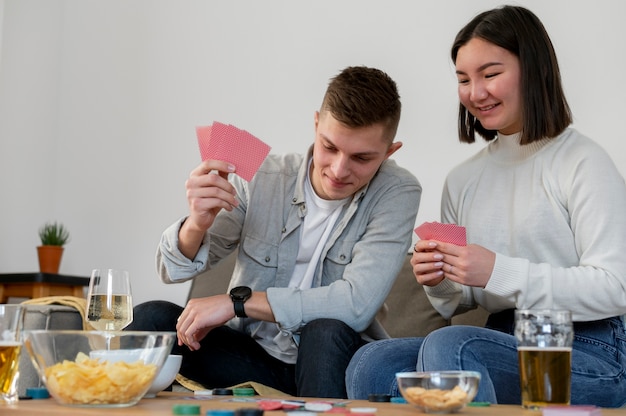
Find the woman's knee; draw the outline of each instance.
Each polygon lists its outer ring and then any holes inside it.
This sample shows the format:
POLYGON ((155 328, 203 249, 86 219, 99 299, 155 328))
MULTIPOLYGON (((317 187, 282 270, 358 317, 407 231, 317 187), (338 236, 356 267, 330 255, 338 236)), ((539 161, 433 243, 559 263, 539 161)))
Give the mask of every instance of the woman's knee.
POLYGON ((383 370, 390 370, 395 373, 401 371, 409 370, 414 371, 416 367, 417 357, 422 340, 421 338, 401 338, 397 339, 388 339, 371 342, 359 348, 353 356, 348 368, 350 375, 365 372, 377 373, 383 370))
POLYGON ((394 375, 398 372, 415 371, 418 353, 422 338, 400 338, 398 339, 388 339, 371 342, 361 347, 353 356, 346 371, 346 385, 349 398, 366 399, 369 393, 382 393, 394 395, 398 395, 397 386, 394 375))
POLYGON ((374 372, 379 371, 379 364, 384 365, 385 360, 389 355, 390 347, 386 343, 387 339, 380 341, 376 341, 368 343, 359 348, 353 356, 349 364, 347 371, 348 376, 352 377, 352 375, 370 371, 374 372))
POLYGON ((501 361, 505 356, 507 360, 512 356, 516 357, 516 342, 513 336, 497 331, 480 327, 458 325, 441 328, 432 332, 425 338, 421 348, 418 360, 418 369, 433 370, 456 369, 466 365, 471 362, 483 363, 487 367, 494 361, 501 361))

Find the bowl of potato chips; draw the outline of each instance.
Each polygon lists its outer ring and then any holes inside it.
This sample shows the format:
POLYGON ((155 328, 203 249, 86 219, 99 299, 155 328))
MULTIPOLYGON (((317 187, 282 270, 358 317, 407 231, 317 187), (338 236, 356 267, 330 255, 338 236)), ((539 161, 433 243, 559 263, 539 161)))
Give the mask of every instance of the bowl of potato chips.
POLYGON ((40 377, 50 394, 60 404, 69 406, 90 407, 128 407, 136 404, 148 390, 170 353, 176 336, 173 332, 121 331, 33 330, 25 334, 24 345, 40 377))
POLYGON ((404 372, 395 374, 400 392, 405 400, 426 413, 454 413, 460 410, 476 396, 480 379, 480 373, 471 371, 432 371, 428 372, 404 372))

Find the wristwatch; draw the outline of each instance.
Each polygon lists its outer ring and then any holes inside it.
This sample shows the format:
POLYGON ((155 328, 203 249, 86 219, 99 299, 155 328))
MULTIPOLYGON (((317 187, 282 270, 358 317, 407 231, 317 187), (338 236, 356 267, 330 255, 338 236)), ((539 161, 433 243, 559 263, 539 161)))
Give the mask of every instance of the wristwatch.
POLYGON ((243 286, 239 286, 234 288, 230 292, 230 296, 233 302, 234 306, 235 315, 240 318, 247 318, 244 307, 244 303, 251 297, 252 293, 251 287, 243 286))

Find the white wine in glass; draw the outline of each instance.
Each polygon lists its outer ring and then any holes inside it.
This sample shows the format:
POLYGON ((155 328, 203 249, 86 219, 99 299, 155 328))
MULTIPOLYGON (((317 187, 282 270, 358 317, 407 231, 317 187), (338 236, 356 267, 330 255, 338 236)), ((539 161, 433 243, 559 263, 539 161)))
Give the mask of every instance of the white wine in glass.
POLYGON ((91 276, 87 301, 87 320, 95 329, 103 331, 117 331, 121 330, 130 324, 133 319, 133 308, 129 275, 127 271, 110 269, 93 269, 91 276))

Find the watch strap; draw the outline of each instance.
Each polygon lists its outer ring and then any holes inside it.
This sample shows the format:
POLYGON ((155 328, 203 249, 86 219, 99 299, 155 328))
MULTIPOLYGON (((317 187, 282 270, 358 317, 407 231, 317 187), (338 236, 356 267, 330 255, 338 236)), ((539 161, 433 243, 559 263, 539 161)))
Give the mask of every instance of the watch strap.
POLYGON ((233 300, 234 309, 236 317, 242 318, 246 318, 247 316, 245 312, 244 303, 244 301, 240 300, 233 300))

